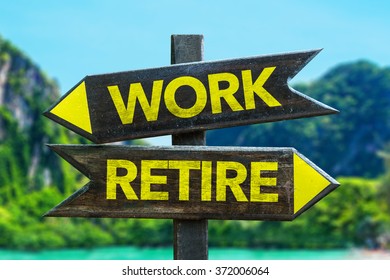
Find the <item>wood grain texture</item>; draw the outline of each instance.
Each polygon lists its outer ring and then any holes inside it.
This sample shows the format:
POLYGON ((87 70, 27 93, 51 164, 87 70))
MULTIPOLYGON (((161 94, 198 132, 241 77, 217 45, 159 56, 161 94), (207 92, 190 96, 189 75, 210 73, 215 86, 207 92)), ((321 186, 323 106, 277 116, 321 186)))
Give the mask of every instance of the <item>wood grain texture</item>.
MULTIPOLYGON (((99 75, 87 76, 56 103, 44 113, 44 115, 96 143, 106 143, 130 139, 189 132, 235 126, 323 115, 336 113, 336 110, 296 91, 288 86, 288 81, 294 77, 320 50, 307 51, 209 62, 195 62, 172 65, 165 67, 99 75), (207 95, 203 108, 193 116, 183 118, 175 116, 167 106, 165 100, 165 92, 169 84, 178 77, 191 77, 201 82, 207 95), (145 113, 137 100, 134 109, 134 117, 132 123, 123 123, 119 115, 109 91, 108 87, 117 86, 121 96, 120 100, 127 109, 130 84, 141 83, 148 103, 151 104, 153 81, 162 80, 161 99, 158 106, 158 116, 156 120, 146 121, 145 113), (92 133, 89 133, 54 114, 52 109, 62 102, 81 83, 85 83, 86 96, 88 105, 92 133), (255 108, 247 109, 242 79, 242 71, 251 70, 253 84, 266 67, 276 67, 263 86, 282 106, 271 107, 255 94, 254 100, 255 108), (211 100, 211 96, 217 96, 210 91, 209 76, 218 73, 227 73, 237 78, 239 82, 237 90, 232 96, 243 109, 233 110, 224 98, 220 99, 221 111, 217 113, 211 100)), ((197 101, 198 96, 194 88, 187 86, 180 86, 175 92, 174 102, 181 108, 185 109, 192 108, 197 101)), ((221 81, 217 87, 222 90, 229 86, 229 82, 221 81)), ((178 57, 173 59, 178 62, 178 57)), ((74 110, 72 105, 69 110, 74 110)))
MULTIPOLYGON (((50 145, 52 149, 69 162, 92 181, 49 212, 46 216, 87 217, 140 218, 208 219, 268 220, 291 220, 295 218, 339 185, 319 169, 317 170, 329 181, 329 185, 305 207, 299 213, 294 213, 294 182, 293 155, 297 153, 294 148, 242 148, 191 146, 154 147, 106 145, 50 145), (128 160, 134 163, 137 167, 138 172, 130 185, 140 199, 142 161, 149 160, 178 160, 207 161, 212 162, 211 196, 209 201, 202 201, 202 170, 190 170, 189 200, 180 200, 180 179, 179 170, 166 168, 152 170, 150 174, 165 177, 167 183, 151 185, 152 191, 159 191, 166 192, 169 198, 163 201, 145 200, 128 200, 119 186, 117 188, 117 199, 111 200, 106 199, 107 187, 107 159, 128 160), (249 201, 239 201, 229 188, 226 188, 226 200, 217 202, 216 195, 216 161, 231 162, 238 162, 247 168, 248 176, 239 186, 249 201), (276 178, 276 186, 261 186, 261 193, 274 193, 278 195, 278 202, 256 202, 250 201, 251 184, 249 175, 252 162, 271 162, 278 162, 278 171, 264 171, 261 176, 265 177, 276 178)), ((237 174, 233 170, 226 173, 228 177, 233 177, 237 174)))
MULTIPOLYGON (((201 260, 208 260, 208 219, 191 220, 175 219, 173 220, 174 232, 174 260, 188 260, 192 259, 201 260)), ((171 35, 171 64, 176 64, 200 61, 203 61, 204 55, 204 40, 203 35, 171 35)), ((198 145, 202 146, 206 145, 206 135, 205 131, 197 130, 199 131, 187 132, 180 132, 172 135, 172 145, 198 145)))

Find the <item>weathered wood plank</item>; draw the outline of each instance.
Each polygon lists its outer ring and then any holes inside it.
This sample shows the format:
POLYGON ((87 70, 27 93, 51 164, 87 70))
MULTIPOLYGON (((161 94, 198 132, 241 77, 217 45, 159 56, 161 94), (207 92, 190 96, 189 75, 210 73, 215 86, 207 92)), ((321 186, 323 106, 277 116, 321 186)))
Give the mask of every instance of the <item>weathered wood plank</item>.
MULTIPOLYGON (((123 140, 227 127, 331 114, 337 111, 290 88, 287 82, 317 54, 319 50, 263 56, 208 62, 195 62, 173 65, 165 67, 99 75, 87 76, 43 114, 96 143, 105 143, 123 140)), ((180 60, 176 57, 175 62, 180 60)))
MULTIPOLYGON (((208 222, 206 219, 194 220, 173 219, 174 231, 174 259, 179 260, 187 260, 191 259, 204 260, 208 259, 208 222)), ((203 35, 171 35, 171 64, 185 63, 203 60, 203 35)), ((172 135, 172 145, 197 145, 204 146, 206 143, 206 133, 203 131, 195 131, 193 132, 177 133, 172 135)))
POLYGON ((86 186, 49 212, 46 216, 113 217, 195 219, 279 220, 291 220, 295 218, 339 185, 336 181, 292 148, 242 148, 191 146, 156 147, 104 145, 51 145, 50 147, 91 180, 86 186))

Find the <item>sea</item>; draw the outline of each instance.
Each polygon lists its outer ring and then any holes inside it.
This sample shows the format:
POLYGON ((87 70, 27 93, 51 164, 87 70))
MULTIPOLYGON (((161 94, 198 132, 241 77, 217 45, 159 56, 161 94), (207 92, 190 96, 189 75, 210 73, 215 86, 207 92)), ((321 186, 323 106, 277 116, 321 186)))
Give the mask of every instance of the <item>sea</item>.
MULTIPOLYGON (((0 249, 0 260, 173 260, 173 249, 169 247, 155 248, 143 248, 130 246, 128 247, 106 247, 100 248, 78 249, 45 250, 39 251, 24 251, 6 250, 0 249)), ((390 259, 390 252, 386 251, 373 251, 353 249, 341 250, 286 250, 262 249, 220 248, 209 248, 209 259, 212 260, 346 260, 369 259, 390 259)))

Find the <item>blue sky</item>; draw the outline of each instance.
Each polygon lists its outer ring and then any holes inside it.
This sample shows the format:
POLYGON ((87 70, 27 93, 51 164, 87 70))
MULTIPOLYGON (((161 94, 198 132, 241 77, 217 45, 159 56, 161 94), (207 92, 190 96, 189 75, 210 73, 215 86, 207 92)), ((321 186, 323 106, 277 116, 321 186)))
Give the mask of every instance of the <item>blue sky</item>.
POLYGON ((205 39, 205 60, 215 60, 320 48, 324 48, 322 52, 307 65, 291 82, 307 82, 318 78, 332 67, 340 63, 366 59, 382 66, 390 66, 390 1, 384 0, 359 1, 335 0, 320 1, 300 0, 251 1, 207 0, 191 0, 187 1, 171 0, 164 1, 86 0, 48 1, 15 0, 9 1, 1 0, 0 35, 9 40, 21 49, 51 77, 57 80, 63 93, 67 91, 85 76, 91 74, 98 74, 170 65, 170 34, 203 34, 205 39))

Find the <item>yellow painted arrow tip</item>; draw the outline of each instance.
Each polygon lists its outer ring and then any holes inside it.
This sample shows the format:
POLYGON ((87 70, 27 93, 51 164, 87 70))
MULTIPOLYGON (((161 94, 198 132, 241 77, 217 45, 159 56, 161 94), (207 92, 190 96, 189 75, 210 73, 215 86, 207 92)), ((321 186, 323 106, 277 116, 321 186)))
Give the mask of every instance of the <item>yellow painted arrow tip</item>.
POLYGON ((87 96, 85 81, 83 81, 77 86, 60 101, 55 107, 50 110, 50 114, 51 113, 77 127, 91 134, 92 134, 92 128, 90 118, 87 96))
POLYGON ((294 215, 312 200, 327 187, 332 184, 338 185, 338 183, 324 174, 309 164, 306 160, 302 158, 298 155, 294 153, 293 166, 294 164, 294 215))

